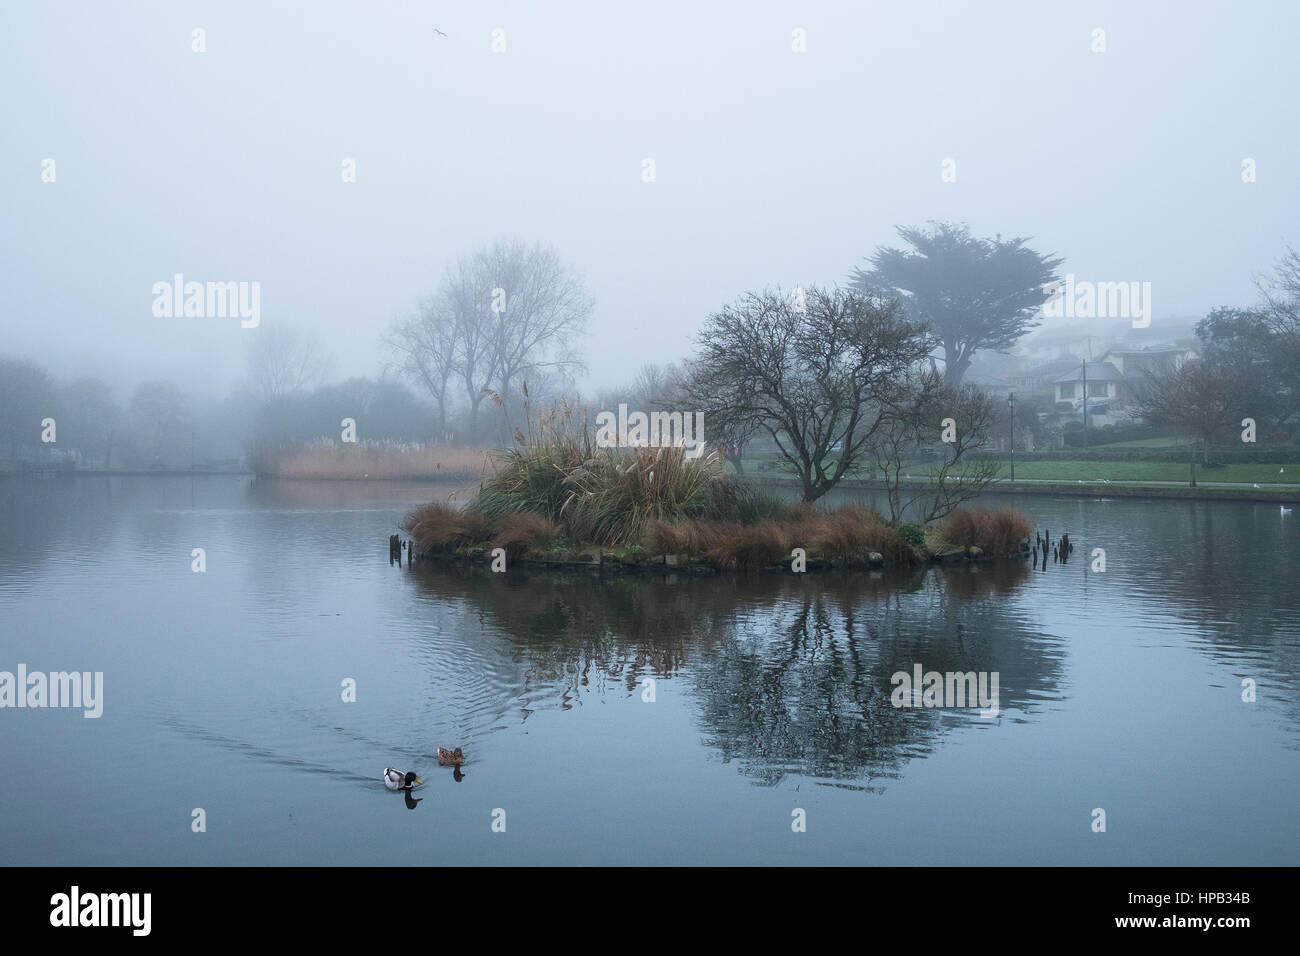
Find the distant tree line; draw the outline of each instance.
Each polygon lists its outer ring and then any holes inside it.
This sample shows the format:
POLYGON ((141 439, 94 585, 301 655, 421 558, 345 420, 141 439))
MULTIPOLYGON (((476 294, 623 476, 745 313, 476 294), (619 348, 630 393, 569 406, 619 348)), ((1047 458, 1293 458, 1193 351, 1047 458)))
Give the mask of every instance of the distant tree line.
POLYGON ((61 382, 39 365, 26 359, 0 357, 0 461, 65 461, 87 470, 135 470, 227 467, 236 464, 251 445, 303 443, 323 438, 339 439, 344 417, 356 420, 360 439, 427 442, 438 438, 433 410, 399 379, 358 377, 310 388, 278 388, 262 391, 246 385, 221 398, 188 391, 167 380, 147 380, 122 393, 101 378, 92 376, 61 382), (45 420, 52 420, 54 442, 42 441, 45 420))
MULTIPOLYGON (((1033 326, 1059 259, 1035 253, 1023 239, 977 239, 964 224, 898 229, 909 249, 882 247, 849 276, 849 288, 752 291, 704 319, 694 354, 667 368, 647 367, 627 390, 596 394, 597 405, 702 411, 710 445, 743 473, 746 445, 762 441, 800 485, 805 501, 818 500, 847 476, 872 473, 886 477, 894 511, 919 505, 938 518, 990 476, 969 463, 969 452, 984 442, 1002 410, 976 389, 960 384, 973 355, 982 349, 1005 350, 1033 326), (904 501, 905 463, 927 448, 938 465, 940 495, 904 501)), ((359 439, 508 445, 528 409, 574 395, 575 376, 583 370, 579 347, 594 304, 581 278, 548 246, 503 239, 482 246, 451 265, 412 313, 398 318, 382 333, 391 361, 381 376, 326 383, 329 364, 316 334, 269 321, 249 343, 245 381, 224 400, 187 394, 173 383, 150 380, 123 397, 98 378, 58 384, 39 367, 13 358, 0 366, 0 440, 11 458, 55 454, 39 445, 39 422, 46 416, 61 419, 58 448, 91 467, 175 467, 260 446, 339 438, 343 418, 356 420, 359 439)))

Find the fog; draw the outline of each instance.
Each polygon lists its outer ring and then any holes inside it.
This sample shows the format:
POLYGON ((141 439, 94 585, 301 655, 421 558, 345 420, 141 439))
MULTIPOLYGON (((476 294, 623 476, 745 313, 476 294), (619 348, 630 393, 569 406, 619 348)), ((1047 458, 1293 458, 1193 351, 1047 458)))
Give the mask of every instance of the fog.
POLYGON ((1300 205, 1293 49, 1300 13, 1290 4, 1090 4, 1086 9, 1036 3, 799 4, 761 3, 189 4, 7 4, 0 13, 2 285, 1 353, 38 362, 60 378, 94 372, 125 388, 145 378, 168 378, 190 391, 223 394, 241 380, 246 339, 280 323, 318 330, 335 378, 378 374, 390 358, 379 333, 430 291, 455 259, 500 236, 546 243, 583 276, 594 299, 579 386, 593 389, 627 381, 642 364, 684 358, 705 316, 749 288, 839 283, 879 245, 898 243, 894 227, 938 220, 968 223, 976 235, 1030 236, 1033 248, 1065 258, 1061 271, 1095 279, 1151 282, 1154 326, 1202 317, 1213 306, 1253 301, 1252 281, 1293 241, 1300 205), (188 280, 260 282, 261 327, 245 330, 235 318, 156 318, 151 287, 180 273, 188 280), (1242 159, 1255 160, 1258 181, 1242 182, 1242 159), (792 52, 794 29, 806 30, 806 53, 792 52), (943 160, 956 160, 956 182, 940 179, 943 160), (1105 29, 1106 52, 1092 52, 1094 28, 1105 29), (643 182, 643 159, 655 160, 655 182, 643 182), (192 50, 194 28, 205 30, 205 52, 192 50), (505 52, 493 53, 493 29, 504 30, 505 52), (55 160, 56 181, 42 181, 44 160, 55 160), (340 176, 345 159, 355 160, 355 183, 340 176))

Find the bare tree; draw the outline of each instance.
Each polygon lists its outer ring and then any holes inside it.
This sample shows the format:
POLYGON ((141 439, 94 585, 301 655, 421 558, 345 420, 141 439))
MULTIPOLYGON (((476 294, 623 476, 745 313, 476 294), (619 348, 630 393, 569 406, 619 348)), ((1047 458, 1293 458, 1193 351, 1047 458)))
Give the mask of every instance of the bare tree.
POLYGON ((972 461, 969 453, 986 445, 996 408, 993 398, 973 386, 958 388, 947 385, 936 371, 917 373, 884 409, 882 424, 871 444, 871 457, 885 484, 891 522, 897 524, 911 511, 920 525, 943 518, 966 501, 978 496, 995 476, 1000 465, 993 460, 972 461), (937 470, 925 476, 924 482, 906 484, 908 463, 916 459, 922 448, 939 444, 944 449, 937 470))
POLYGON ((258 329, 250 339, 247 356, 249 380, 253 392, 264 401, 299 392, 323 378, 328 369, 328 362, 323 353, 319 336, 314 332, 306 332, 293 325, 268 323, 258 329))
POLYGON ((701 368, 692 364, 684 369, 673 371, 674 390, 682 407, 703 413, 706 440, 710 446, 721 453, 740 475, 744 474, 743 458, 746 447, 761 427, 760 419, 751 413, 719 401, 717 391, 701 368))
POLYGON ((1147 423, 1168 426, 1191 438, 1189 465, 1189 486, 1196 487, 1196 459, 1197 441, 1209 443, 1229 429, 1233 419, 1232 377, 1223 369, 1202 361, 1189 361, 1175 371, 1160 375, 1148 375, 1136 393, 1136 404, 1147 423))
POLYGON ((386 344, 396 355, 399 370, 422 387, 434 402, 438 416, 438 436, 445 436, 447 431, 448 393, 451 382, 457 371, 459 328, 456 315, 441 297, 432 296, 422 302, 416 314, 396 322, 385 337, 386 344))
POLYGON ((579 341, 593 306, 580 278, 549 248, 513 240, 494 242, 457 261, 444 275, 435 294, 423 303, 417 316, 397 322, 386 337, 400 368, 424 387, 439 409, 444 429, 452 382, 458 386, 468 408, 471 437, 480 437, 480 408, 487 399, 500 410, 503 441, 508 432, 511 410, 520 407, 515 397, 526 379, 534 384, 568 382, 580 367, 579 341))
POLYGON ((1300 409, 1300 255, 1295 248, 1288 246, 1286 254, 1277 261, 1273 275, 1258 279, 1256 283, 1263 300, 1263 311, 1267 325, 1272 334, 1270 365, 1276 379, 1272 384, 1290 415, 1300 409))
MULTIPOLYGON (((580 369, 579 342, 594 304, 580 277, 564 264, 553 250, 539 244, 530 247, 518 240, 496 243, 475 257, 493 283, 491 299, 491 362, 496 391, 502 396, 512 396, 523 380, 545 374, 567 378, 580 369)), ((509 428, 508 415, 503 415, 503 435, 509 428)))
POLYGON ((771 436, 781 457, 801 482, 803 501, 815 501, 836 485, 865 455, 870 441, 884 421, 884 409, 914 366, 933 348, 924 326, 904 319, 895 301, 864 293, 810 288, 798 306, 778 290, 745 294, 736 303, 708 317, 698 339, 699 353, 695 368, 702 379, 713 384, 717 409, 738 420, 755 422, 771 436))
POLYGON ((498 287, 487 250, 481 250, 475 254, 461 258, 446 273, 439 288, 438 297, 451 315, 454 325, 453 369, 470 411, 469 433, 472 440, 479 438, 479 416, 482 403, 490 396, 495 374, 495 331, 492 319, 493 290, 498 287))

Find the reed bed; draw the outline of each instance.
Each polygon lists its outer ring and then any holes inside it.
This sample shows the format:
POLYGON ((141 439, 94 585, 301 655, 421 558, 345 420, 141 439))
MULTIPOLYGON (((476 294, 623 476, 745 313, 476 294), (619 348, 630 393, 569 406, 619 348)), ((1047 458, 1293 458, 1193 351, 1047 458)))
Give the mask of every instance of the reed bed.
POLYGON ((258 446, 250 455, 251 468, 259 475, 294 479, 438 479, 472 480, 483 476, 488 460, 488 452, 464 446, 366 441, 343 444, 324 439, 316 442, 258 446))

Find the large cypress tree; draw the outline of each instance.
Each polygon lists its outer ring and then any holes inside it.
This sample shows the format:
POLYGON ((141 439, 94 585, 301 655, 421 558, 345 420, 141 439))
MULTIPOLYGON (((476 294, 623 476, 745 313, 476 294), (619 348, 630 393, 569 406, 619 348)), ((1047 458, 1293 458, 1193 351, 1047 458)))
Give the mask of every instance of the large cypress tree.
POLYGON ((881 247, 867 259, 870 269, 855 268, 848 278, 854 288, 897 296, 911 319, 926 323, 943 348, 945 360, 944 381, 952 387, 959 384, 977 350, 1004 351, 1038 323, 1041 308, 1048 296, 1043 286, 1059 280, 1054 270, 1063 260, 1038 253, 1025 246, 1027 238, 983 239, 972 236, 967 226, 933 222, 928 229, 899 227, 897 232, 910 248, 881 247))

